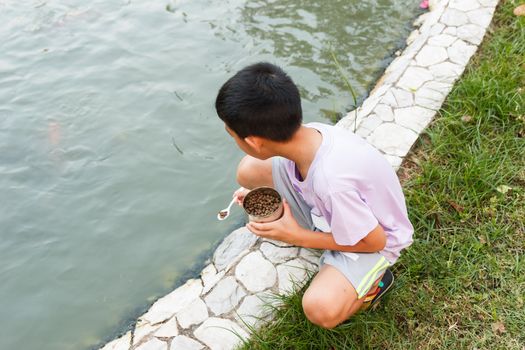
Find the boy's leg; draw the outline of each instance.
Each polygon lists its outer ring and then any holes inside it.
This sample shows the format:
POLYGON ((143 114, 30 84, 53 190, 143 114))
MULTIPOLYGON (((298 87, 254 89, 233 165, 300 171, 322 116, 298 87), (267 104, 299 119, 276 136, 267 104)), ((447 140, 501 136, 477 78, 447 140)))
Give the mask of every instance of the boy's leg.
POLYGON ((385 270, 391 264, 378 253, 359 253, 357 259, 348 258, 340 252, 326 251, 321 258, 321 267, 319 273, 315 276, 303 297, 303 307, 306 317, 313 323, 325 328, 332 328, 343 322, 360 310, 367 293, 378 285, 385 270))
POLYGON ((274 187, 272 176, 272 158, 264 160, 261 160, 248 155, 243 157, 238 166, 237 171, 237 181, 243 188, 251 189, 262 186, 274 187))
POLYGON ((347 319, 357 311, 364 298, 358 300, 357 293, 355 289, 345 276, 337 269, 330 265, 323 265, 318 273, 314 278, 305 293, 302 300, 302 304, 305 315, 312 323, 324 328, 333 328, 347 319))

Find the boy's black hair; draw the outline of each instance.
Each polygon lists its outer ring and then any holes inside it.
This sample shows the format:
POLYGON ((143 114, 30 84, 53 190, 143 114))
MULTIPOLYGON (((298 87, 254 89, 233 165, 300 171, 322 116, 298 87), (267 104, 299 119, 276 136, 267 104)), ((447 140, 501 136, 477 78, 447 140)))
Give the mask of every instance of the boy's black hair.
POLYGON ((228 80, 220 89, 215 104, 218 115, 225 123, 231 129, 241 138, 249 136, 260 136, 275 141, 288 141, 300 126, 302 122, 302 113, 300 95, 298 89, 289 76, 279 67, 269 63, 262 62, 245 67, 228 80))

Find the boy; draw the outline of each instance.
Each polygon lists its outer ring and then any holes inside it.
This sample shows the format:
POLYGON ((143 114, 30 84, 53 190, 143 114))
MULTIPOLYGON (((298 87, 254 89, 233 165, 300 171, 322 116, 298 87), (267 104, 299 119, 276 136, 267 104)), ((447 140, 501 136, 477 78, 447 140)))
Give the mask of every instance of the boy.
MULTIPOLYGON (((412 244, 413 228, 408 218, 403 193, 396 174, 383 156, 374 148, 352 133, 337 127, 318 123, 302 124, 302 113, 299 92, 292 80, 278 67, 268 63, 259 63, 244 68, 227 81, 220 89, 216 101, 216 109, 228 132, 247 155, 241 160, 237 172, 237 182, 246 189, 269 185, 279 191, 284 198, 284 213, 281 219, 270 223, 247 223, 248 229, 258 236, 282 241, 298 246, 325 250, 320 260, 320 269, 303 296, 302 304, 306 317, 313 323, 325 328, 333 328, 358 311, 368 293, 380 295, 389 288, 394 279, 388 267, 397 261, 401 250, 412 244)), ((240 189, 234 194, 240 202, 248 190, 240 189)))

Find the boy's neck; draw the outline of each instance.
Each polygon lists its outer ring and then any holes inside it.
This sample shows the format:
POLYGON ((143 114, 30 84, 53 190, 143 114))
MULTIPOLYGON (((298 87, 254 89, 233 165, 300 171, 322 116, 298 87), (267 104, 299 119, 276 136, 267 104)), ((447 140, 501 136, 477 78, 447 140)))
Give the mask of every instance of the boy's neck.
POLYGON ((308 127, 302 125, 294 135, 290 141, 280 145, 279 149, 276 149, 276 153, 281 156, 291 160, 295 163, 304 181, 305 180, 310 166, 314 159, 317 151, 322 143, 322 135, 318 130, 308 127))

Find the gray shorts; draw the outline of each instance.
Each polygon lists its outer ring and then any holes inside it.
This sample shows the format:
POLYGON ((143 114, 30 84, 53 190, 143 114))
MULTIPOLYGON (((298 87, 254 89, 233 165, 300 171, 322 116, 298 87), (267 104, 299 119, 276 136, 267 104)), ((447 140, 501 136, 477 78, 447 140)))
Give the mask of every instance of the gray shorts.
MULTIPOLYGON (((359 298, 365 296, 378 278, 381 277, 387 268, 392 265, 388 260, 379 253, 346 253, 338 251, 325 250, 320 259, 319 266, 326 264, 334 267, 343 274, 355 289, 359 298)), ((284 167, 284 163, 282 157, 274 157, 272 160, 272 176, 275 189, 287 200, 291 208, 292 213, 299 224, 305 228, 315 231, 319 231, 314 225, 311 214, 311 209, 303 199, 301 195, 295 191, 288 176, 284 167)))

